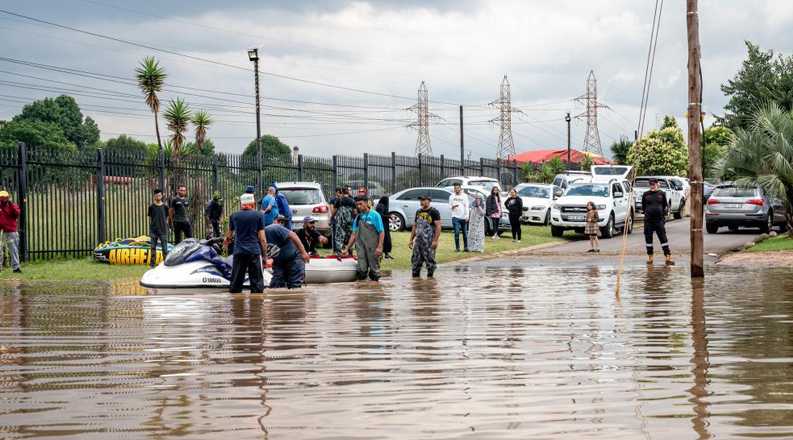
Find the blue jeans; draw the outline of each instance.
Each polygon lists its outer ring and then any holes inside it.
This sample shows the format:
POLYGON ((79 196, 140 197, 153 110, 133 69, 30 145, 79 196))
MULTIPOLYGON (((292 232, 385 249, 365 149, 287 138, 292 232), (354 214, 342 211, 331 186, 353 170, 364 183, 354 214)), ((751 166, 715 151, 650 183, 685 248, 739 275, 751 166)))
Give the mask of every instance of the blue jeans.
POLYGON ((461 231, 462 233, 464 246, 464 250, 468 251, 468 240, 467 236, 468 228, 468 221, 464 219, 452 217, 452 222, 454 233, 455 248, 458 252, 460 250, 459 241, 459 237, 461 231))

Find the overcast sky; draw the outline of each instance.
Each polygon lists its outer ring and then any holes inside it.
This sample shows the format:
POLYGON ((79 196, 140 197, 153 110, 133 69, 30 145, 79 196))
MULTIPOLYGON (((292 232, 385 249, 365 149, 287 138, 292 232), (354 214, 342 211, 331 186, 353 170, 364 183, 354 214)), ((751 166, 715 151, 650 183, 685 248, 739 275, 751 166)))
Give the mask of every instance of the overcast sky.
MULTIPOLYGON (((605 150, 619 136, 632 136, 636 125, 645 62, 655 0, 563 0, 555 1, 499 0, 323 1, 201 0, 186 2, 172 0, 124 2, 120 0, 18 1, 0 0, 2 9, 56 23, 235 66, 251 68, 245 50, 258 46, 261 55, 262 129, 309 155, 414 152, 417 132, 407 126, 416 116, 405 109, 414 104, 420 81, 427 81, 431 111, 439 116, 430 127, 433 153, 459 157, 458 103, 465 106, 465 144, 473 158, 495 156, 499 127, 486 122, 497 115, 487 104, 497 98, 502 77, 507 75, 512 86, 513 105, 523 113, 513 115, 513 132, 517 151, 565 146, 564 113, 580 114, 585 108, 572 99, 584 93, 588 70, 596 71, 600 99, 611 108, 600 110, 600 135, 605 150), (362 93, 344 89, 352 88, 375 93, 362 93)), ((208 132, 220 151, 240 152, 255 135, 252 71, 205 62, 111 41, 0 13, 0 57, 132 79, 135 64, 146 55, 156 55, 168 73, 169 91, 163 93, 164 100, 182 95, 195 109, 205 109, 217 120, 208 132)), ((726 101, 718 86, 735 74, 745 56, 744 39, 778 51, 791 53, 792 1, 700 0, 705 112, 720 114, 726 101)), ((0 120, 17 114, 26 100, 65 93, 75 95, 84 112, 98 121, 104 139, 123 133, 154 143, 153 121, 134 84, 66 74, 0 60, 0 120)), ((682 119, 687 102, 686 67, 685 1, 665 1, 647 124, 652 129, 665 113, 682 119)), ((585 120, 573 122, 573 146, 583 142, 585 120)))

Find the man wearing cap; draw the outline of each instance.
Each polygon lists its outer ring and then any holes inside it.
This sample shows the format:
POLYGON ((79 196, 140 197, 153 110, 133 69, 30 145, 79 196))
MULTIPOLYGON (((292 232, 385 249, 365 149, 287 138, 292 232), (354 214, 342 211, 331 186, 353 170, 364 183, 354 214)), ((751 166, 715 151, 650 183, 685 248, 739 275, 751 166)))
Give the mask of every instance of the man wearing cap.
POLYGON ((383 250, 384 234, 384 226, 380 214, 370 208, 368 198, 364 196, 357 196, 355 200, 358 214, 352 224, 352 234, 348 242, 341 251, 344 255, 355 243, 357 255, 357 276, 359 280, 364 280, 367 276, 373 281, 378 281, 380 277, 380 259, 383 250))
POLYGON ((305 264, 310 262, 310 258, 297 234, 284 226, 286 218, 279 215, 276 222, 266 227, 265 232, 267 241, 272 249, 271 254, 273 258, 272 273, 270 288, 299 288, 303 285, 305 278, 305 264))
POLYGON ((441 232, 441 220, 440 213, 434 208, 430 206, 432 198, 428 195, 421 195, 420 202, 421 209, 417 210, 408 245, 412 250, 412 256, 411 260, 412 270, 412 276, 415 278, 420 276, 422 265, 426 264, 427 270, 427 277, 432 279, 436 267, 435 254, 440 236, 441 232))
POLYGON ((264 230, 264 223, 261 214, 254 209, 256 204, 254 195, 246 193, 240 197, 241 210, 231 215, 229 222, 229 229, 226 234, 224 244, 227 248, 233 238, 234 242, 231 283, 229 293, 240 293, 247 274, 250 282, 250 289, 252 293, 262 293, 264 288, 261 256, 266 255, 267 247, 267 242, 264 230))
POLYGON ((292 230, 292 212, 289 206, 287 198, 280 192, 275 184, 273 184, 272 187, 275 191, 275 200, 279 215, 284 217, 285 221, 284 225, 287 229, 292 230))
POLYGON ((665 220, 668 215, 669 207, 665 192, 659 189, 658 179, 649 179, 650 189, 644 193, 642 197, 641 210, 644 214, 644 233, 649 265, 653 264, 653 233, 657 234, 666 259, 666 264, 670 265, 674 264, 672 259, 665 228, 665 220))
POLYGON ((311 256, 318 256, 317 246, 325 245, 329 240, 316 231, 316 219, 310 216, 303 217, 303 228, 298 231, 297 234, 307 253, 311 256))
POLYGON ((10 201, 10 194, 6 191, 0 191, 0 233, 2 233, 2 243, 0 243, 0 269, 2 269, 4 256, 3 247, 8 246, 13 272, 21 274, 19 254, 19 236, 17 230, 17 222, 20 215, 20 209, 18 205, 10 201))
POLYGON ((468 234, 469 200, 468 195, 462 191, 460 182, 454 182, 453 194, 449 197, 449 203, 451 210, 454 235, 455 248, 456 252, 460 252, 459 234, 462 233, 464 252, 468 252, 468 234))

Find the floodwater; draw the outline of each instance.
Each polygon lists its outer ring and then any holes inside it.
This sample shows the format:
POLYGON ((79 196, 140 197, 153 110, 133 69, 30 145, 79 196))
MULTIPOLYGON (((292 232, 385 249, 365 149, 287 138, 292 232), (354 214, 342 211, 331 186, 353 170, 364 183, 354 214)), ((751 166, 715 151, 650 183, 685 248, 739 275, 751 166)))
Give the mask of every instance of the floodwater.
POLYGON ((231 296, 224 293, 148 294, 133 287, 78 286, 56 294, 46 287, 4 287, 0 299, 0 439, 43 438, 337 439, 556 438, 563 439, 793 437, 793 274, 788 270, 745 270, 713 268, 704 285, 690 282, 686 268, 628 266, 621 296, 614 296, 615 267, 585 263, 561 270, 562 264, 516 260, 443 268, 435 281, 413 281, 398 273, 381 283, 313 288, 294 293, 231 296))

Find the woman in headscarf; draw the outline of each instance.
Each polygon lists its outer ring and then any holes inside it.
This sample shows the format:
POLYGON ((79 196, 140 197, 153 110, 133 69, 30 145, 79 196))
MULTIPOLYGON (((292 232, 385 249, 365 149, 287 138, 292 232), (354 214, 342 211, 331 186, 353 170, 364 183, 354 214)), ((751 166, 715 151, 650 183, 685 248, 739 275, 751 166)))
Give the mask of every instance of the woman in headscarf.
POLYGON ((499 225, 502 213, 500 193, 498 187, 494 186, 491 191, 491 194, 487 197, 485 211, 490 227, 489 229, 492 234, 493 239, 499 239, 499 225))
POLYGON ((469 251, 474 252, 484 252, 485 236, 485 210, 484 201, 481 195, 477 193, 474 194, 474 199, 470 207, 468 230, 468 237, 469 251))
POLYGON ((390 254, 392 250, 392 243, 390 233, 389 199, 388 197, 384 196, 379 199, 379 200, 375 208, 376 212, 380 213, 384 227, 383 255, 385 259, 394 259, 390 254))
MULTIPOLYGON (((353 212, 355 208, 355 203, 350 195, 349 191, 345 189, 340 196, 336 199, 334 209, 335 213, 334 218, 334 248, 337 252, 337 256, 342 256, 341 251, 349 240, 352 233, 353 212)), ((353 252, 350 250, 349 255, 353 252)))

